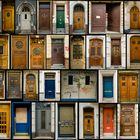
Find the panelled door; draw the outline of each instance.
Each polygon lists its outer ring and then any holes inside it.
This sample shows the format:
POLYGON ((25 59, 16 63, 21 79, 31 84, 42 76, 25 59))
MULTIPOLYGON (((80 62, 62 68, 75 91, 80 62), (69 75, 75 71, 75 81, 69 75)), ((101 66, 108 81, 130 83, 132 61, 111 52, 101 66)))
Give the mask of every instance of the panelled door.
POLYGON ((99 39, 91 39, 90 42, 89 57, 89 65, 90 67, 95 66, 102 66, 103 64, 103 50, 102 52, 103 46, 103 40, 99 39))
POLYGON ((64 64, 64 39, 52 39, 52 65, 55 64, 64 64))
POLYGON ((46 73, 45 76, 45 98, 55 98, 55 73, 46 73))
POLYGON ((64 137, 62 136, 67 137, 65 136, 70 137, 74 137, 75 135, 75 109, 74 105, 59 105, 58 112, 59 110, 58 123, 58 136, 60 137, 64 137))
POLYGON ((120 30, 120 3, 115 3, 113 4, 112 2, 111 4, 107 4, 107 9, 108 23, 107 29, 110 31, 114 31, 119 32, 120 30))
POLYGON ((49 103, 37 103, 36 106, 36 122, 37 120, 36 124, 37 122, 36 127, 36 132, 37 136, 51 136, 51 104, 49 103))
POLYGON ((120 101, 124 101, 123 102, 127 101, 127 102, 131 101, 133 102, 138 100, 138 75, 136 74, 132 74, 134 75, 120 75, 119 78, 119 87, 120 97, 120 101))
POLYGON ((85 16, 84 9, 83 5, 79 4, 77 4, 76 6, 75 4, 74 11, 73 16, 74 14, 73 19, 74 20, 73 23, 74 21, 73 26, 73 30, 84 30, 85 20, 85 16))
POLYGON ((91 14, 92 12, 91 17, 91 25, 92 23, 91 27, 92 33, 93 31, 96 32, 105 32, 106 20, 106 4, 97 4, 93 3, 92 6, 91 10, 92 8, 91 14))
POLYGON ((7 69, 8 67, 8 36, 6 36, 0 35, 0 68, 3 69, 7 69))
POLYGON ((35 98, 36 96, 36 78, 34 74, 28 74, 26 77, 26 96, 29 98, 35 98))
POLYGON ((43 69, 44 67, 44 63, 45 59, 44 61, 45 48, 45 44, 44 37, 40 37, 42 38, 31 38, 30 41, 31 41, 30 46, 30 69, 43 69))
POLYGON ((111 39, 111 65, 121 65, 121 40, 119 39, 111 39))
POLYGON ((3 31, 8 31, 13 32, 14 30, 14 6, 3 6, 2 14, 3 14, 2 18, 3 20, 2 25, 3 23, 2 27, 3 25, 3 31))
POLYGON ((139 56, 140 52, 140 36, 132 36, 130 39, 130 63, 140 63, 140 54, 139 56))
POLYGON ((8 72, 8 96, 6 97, 13 98, 20 98, 22 96, 20 90, 21 83, 20 82, 20 72, 8 72))
POLYGON ((56 13, 56 28, 65 28, 65 17, 64 10, 65 12, 64 7, 65 6, 57 6, 56 9, 57 10, 56 13))
POLYGON ((84 115, 84 120, 83 124, 85 125, 83 125, 84 131, 84 136, 93 136, 94 134, 94 109, 92 108, 84 108, 84 113, 83 117, 84 115))
POLYGON ((50 3, 41 3, 43 2, 39 3, 39 30, 50 30, 50 3))
POLYGON ((4 84, 5 86, 4 81, 4 72, 0 71, 0 98, 4 98, 4 84))
POLYGON ((10 105, 0 105, 0 135, 3 136, 9 137, 10 133, 9 135, 10 129, 10 105))
POLYGON ((123 136, 135 136, 135 109, 134 105, 128 104, 126 105, 121 105, 121 109, 120 120, 120 135, 123 136))
POLYGON ((140 22, 139 17, 139 11, 138 7, 135 6, 131 8, 130 13, 130 29, 139 29, 139 25, 140 27, 139 23, 140 25, 139 20, 140 22))
POLYGON ((114 121, 114 115, 113 108, 105 108, 107 107, 103 108, 103 132, 106 133, 113 133, 114 121))
POLYGON ((103 97, 106 98, 112 98, 113 96, 113 77, 103 77, 103 97))
POLYGON ((12 68, 15 69, 27 69, 28 67, 28 55, 27 42, 28 44, 27 36, 12 36, 12 68))

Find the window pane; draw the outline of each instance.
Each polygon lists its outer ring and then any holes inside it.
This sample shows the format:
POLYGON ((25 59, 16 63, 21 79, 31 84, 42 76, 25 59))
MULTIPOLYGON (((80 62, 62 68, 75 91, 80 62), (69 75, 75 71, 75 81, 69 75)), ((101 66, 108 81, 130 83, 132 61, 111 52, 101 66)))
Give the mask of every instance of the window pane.
POLYGON ((73 76, 68 76, 68 85, 73 85, 73 76))
POLYGON ((46 125, 45 118, 45 111, 42 111, 41 114, 41 129, 45 129, 45 123, 46 125))
POLYGON ((88 85, 90 85, 90 76, 86 76, 85 80, 85 84, 88 85))

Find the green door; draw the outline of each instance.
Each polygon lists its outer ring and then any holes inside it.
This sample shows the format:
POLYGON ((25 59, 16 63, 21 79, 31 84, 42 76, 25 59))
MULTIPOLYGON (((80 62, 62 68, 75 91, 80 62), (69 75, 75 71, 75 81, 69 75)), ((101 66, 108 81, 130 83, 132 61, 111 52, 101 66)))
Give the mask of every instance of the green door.
POLYGON ((65 28, 65 21, 64 10, 64 6, 57 6, 57 14, 56 18, 57 18, 56 24, 56 28, 65 28))

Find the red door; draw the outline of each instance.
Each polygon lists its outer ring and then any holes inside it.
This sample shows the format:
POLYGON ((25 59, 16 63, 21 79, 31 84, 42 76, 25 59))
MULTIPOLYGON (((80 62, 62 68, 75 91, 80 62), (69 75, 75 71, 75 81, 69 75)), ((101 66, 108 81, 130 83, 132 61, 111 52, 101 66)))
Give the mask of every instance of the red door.
POLYGON ((114 116, 113 109, 114 108, 104 108, 103 111, 103 132, 106 133, 113 133, 113 123, 114 119, 113 114, 114 116))

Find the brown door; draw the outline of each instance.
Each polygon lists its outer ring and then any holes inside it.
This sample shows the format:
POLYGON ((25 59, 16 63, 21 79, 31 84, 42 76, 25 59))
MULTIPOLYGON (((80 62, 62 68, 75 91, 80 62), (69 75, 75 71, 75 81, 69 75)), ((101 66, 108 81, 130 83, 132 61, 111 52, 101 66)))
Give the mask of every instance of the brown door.
POLYGON ((139 25, 140 27, 139 23, 140 19, 139 21, 139 9, 135 6, 131 8, 130 13, 130 29, 139 29, 139 25))
POLYGON ((64 39, 52 39, 52 65, 55 64, 64 64, 64 39))
POLYGON ((0 98, 4 98, 4 72, 0 71, 0 98))
POLYGON ((35 98, 36 96, 36 79, 34 74, 28 74, 26 77, 26 97, 29 98, 35 98))
POLYGON ((119 78, 119 85, 120 91, 119 89, 120 93, 120 101, 125 102, 134 101, 132 102, 139 100, 137 99, 138 97, 138 76, 136 75, 120 75, 119 78))
POLYGON ((120 3, 115 3, 117 4, 107 4, 107 8, 108 22, 108 26, 107 27, 109 31, 114 31, 119 32, 120 30, 120 3))
POLYGON ((103 40, 99 39, 91 39, 90 42, 90 47, 89 52, 90 54, 89 59, 89 63, 90 67, 93 66, 102 66, 103 64, 103 50, 102 52, 103 46, 103 40))
POLYGON ((130 38, 130 63, 140 63, 140 36, 134 36, 130 38))
POLYGON ((27 43, 28 43, 27 36, 23 36, 17 35, 19 36, 12 36, 12 68, 15 69, 27 69, 28 67, 28 63, 26 62, 28 62, 27 43))
POLYGON ((50 30, 50 3, 39 3, 39 30, 50 30))
POLYGON ((73 12, 74 18, 73 16, 74 21, 73 26, 73 30, 84 30, 85 18, 84 13, 85 15, 84 10, 84 9, 83 5, 79 4, 77 4, 76 6, 75 4, 74 10, 74 14, 73 12))
POLYGON ((45 45, 44 37, 37 38, 33 37, 31 37, 30 40, 30 69, 43 69, 44 67, 44 61, 45 45))
POLYGON ((91 18, 91 22, 92 26, 91 24, 92 27, 91 28, 92 32, 105 32, 106 20, 106 4, 97 4, 93 3, 92 5, 91 18))
POLYGON ((84 127, 83 125, 84 131, 84 136, 90 136, 94 135, 94 109, 92 108, 84 108, 84 127))
POLYGON ((123 136, 135 136, 135 110, 134 105, 128 104, 124 105, 121 105, 121 109, 120 122, 120 135, 123 136))
POLYGON ((103 132, 106 133, 113 133, 114 123, 114 113, 113 108, 104 108, 103 111, 103 132))
POLYGON ((0 69, 8 69, 8 36, 6 36, 0 35, 0 69))
POLYGON ((3 27, 3 31, 13 32, 14 30, 14 6, 3 6, 3 11, 2 9, 3 14, 2 18, 3 16, 3 23, 2 21, 3 26, 1 27, 3 27))
POLYGON ((121 65, 121 40, 119 39, 111 39, 111 65, 121 65))

